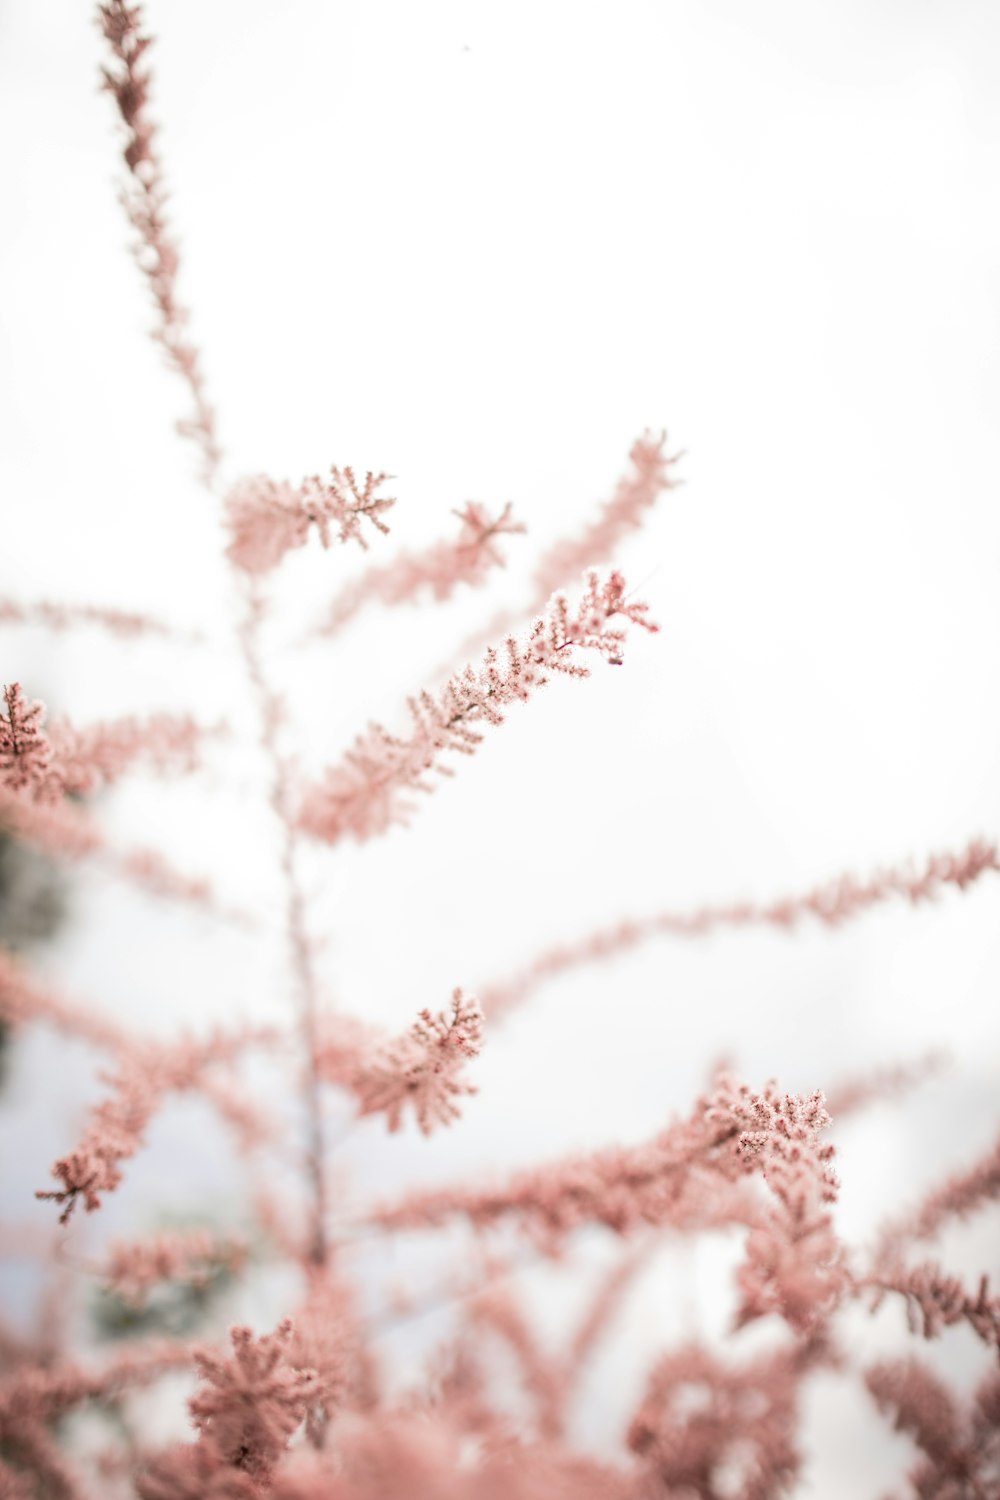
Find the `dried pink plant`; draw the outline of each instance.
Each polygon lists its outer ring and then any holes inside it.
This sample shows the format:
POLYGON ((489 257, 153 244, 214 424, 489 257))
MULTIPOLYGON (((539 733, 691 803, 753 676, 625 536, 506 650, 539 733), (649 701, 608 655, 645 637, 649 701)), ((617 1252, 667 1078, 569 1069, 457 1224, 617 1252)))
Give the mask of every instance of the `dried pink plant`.
POLYGON ((525 532, 524 525, 512 519, 512 506, 508 503, 495 518, 481 505, 471 501, 455 513, 462 525, 455 541, 440 541, 421 551, 403 552, 390 563, 368 569, 361 577, 344 586, 333 602, 322 622, 310 633, 329 638, 353 618, 370 602, 377 601, 388 607, 414 601, 427 592, 437 601, 448 599, 460 583, 473 586, 483 583, 491 568, 504 566, 505 560, 497 544, 497 537, 525 532))
POLYGON ((304 546, 314 525, 324 548, 329 548, 334 531, 339 542, 357 541, 364 550, 368 545, 360 524, 365 520, 385 535, 389 531, 381 515, 395 504, 395 499, 376 494, 388 475, 368 472, 364 484, 360 486, 351 467, 331 467, 329 480, 313 475, 296 487, 261 476, 240 480, 226 498, 226 517, 231 539, 227 554, 234 565, 249 575, 263 575, 277 566, 289 550, 304 546))
POLYGON ((595 651, 614 664, 621 664, 625 632, 609 624, 616 616, 652 631, 658 628, 646 619, 647 605, 627 600, 623 576, 614 572, 603 583, 595 572, 588 576, 586 591, 573 609, 562 595, 554 598, 544 619, 538 619, 525 642, 508 637, 503 656, 491 647, 479 668, 469 667, 453 676, 437 696, 426 692, 409 702, 413 727, 409 737, 397 738, 377 723, 359 737, 340 765, 328 770, 322 782, 305 790, 298 822, 304 830, 330 844, 349 834, 360 842, 384 831, 394 823, 406 823, 413 805, 407 793, 431 790, 426 773, 452 774, 440 760, 445 751, 472 755, 484 738, 479 723, 501 724, 504 708, 515 701, 524 701, 555 672, 577 677, 589 676, 589 669, 578 660, 578 651, 595 651))

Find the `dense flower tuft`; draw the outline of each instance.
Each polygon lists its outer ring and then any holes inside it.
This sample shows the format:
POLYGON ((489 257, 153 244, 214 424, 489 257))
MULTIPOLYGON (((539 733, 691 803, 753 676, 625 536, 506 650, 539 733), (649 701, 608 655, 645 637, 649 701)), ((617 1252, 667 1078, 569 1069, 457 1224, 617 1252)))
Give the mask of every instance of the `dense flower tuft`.
POLYGON ((381 515, 395 504, 394 498, 377 495, 378 488, 389 476, 370 472, 360 487, 352 469, 333 466, 328 480, 313 475, 297 486, 260 475, 238 481, 226 499, 226 516, 231 539, 227 552, 233 564, 252 576, 268 572, 279 564, 288 551, 305 545, 314 525, 325 549, 329 547, 334 530, 339 542, 357 541, 364 550, 368 547, 361 523, 367 521, 385 535, 389 530, 381 515))

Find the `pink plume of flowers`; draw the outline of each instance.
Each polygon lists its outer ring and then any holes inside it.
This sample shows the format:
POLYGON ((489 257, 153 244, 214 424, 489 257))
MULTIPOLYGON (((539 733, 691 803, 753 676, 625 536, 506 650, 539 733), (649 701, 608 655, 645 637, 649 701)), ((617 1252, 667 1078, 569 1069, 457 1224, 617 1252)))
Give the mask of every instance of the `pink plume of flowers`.
MULTIPOLYGON (((3 1457, 43 1484, 41 1491, 34 1483, 18 1492, 33 1499, 41 1493, 73 1500, 86 1494, 53 1437, 48 1427, 88 1401, 115 1405, 131 1389, 152 1384, 168 1371, 189 1367, 193 1352, 179 1340, 164 1340, 123 1350, 101 1367, 89 1368, 66 1359, 59 1362, 27 1362, 0 1381, 0 1447, 3 1457)), ((16 1496, 22 1477, 8 1469, 0 1469, 0 1484, 7 1484, 7 1495, 16 1496)))
POLYGON ((632 470, 621 478, 611 499, 603 503, 597 518, 574 536, 560 539, 541 557, 535 572, 536 599, 543 601, 584 570, 613 556, 615 549, 629 532, 642 526, 645 514, 665 491, 675 488, 682 482, 670 472, 683 455, 666 455, 666 432, 656 436, 646 431, 633 443, 629 456, 632 470))
POLYGON ((736 902, 698 907, 686 912, 669 909, 646 917, 626 919, 613 926, 590 933, 585 939, 550 947, 510 977, 479 987, 484 1009, 493 1020, 525 1001, 542 981, 594 961, 604 961, 658 936, 701 937, 723 929, 769 926, 790 932, 810 917, 834 928, 895 897, 916 905, 935 899, 949 884, 963 891, 986 873, 1000 871, 1000 854, 995 843, 975 838, 961 851, 931 854, 922 863, 885 867, 863 881, 848 872, 803 893, 782 897, 766 903, 736 902))
POLYGON ((0 1018, 11 1025, 23 1025, 35 1021, 44 1021, 66 1034, 79 1036, 100 1046, 116 1051, 127 1044, 126 1034, 120 1026, 83 1003, 69 1000, 47 987, 43 987, 29 977, 22 963, 0 947, 0 1018))
POLYGON ((377 495, 378 488, 390 476, 368 472, 364 484, 360 486, 352 468, 332 466, 328 480, 317 476, 307 477, 298 487, 260 475, 242 479, 230 491, 226 500, 226 518, 231 537, 227 553, 234 565, 250 575, 262 575, 276 567, 289 550, 306 545, 312 526, 316 527, 324 548, 329 548, 334 530, 340 542, 356 541, 364 549, 368 548, 361 524, 366 520, 384 535, 390 530, 381 517, 395 502, 394 498, 377 495))
POLYGON ((377 600, 389 607, 412 601, 427 590, 437 602, 447 599, 459 584, 477 585, 483 582, 492 567, 503 567, 506 561, 497 544, 497 537, 525 532, 524 524, 513 521, 509 502, 495 518, 481 505, 469 501, 462 510, 453 512, 463 524, 455 541, 439 541, 423 551, 404 552, 391 563, 369 569, 358 579, 344 587, 333 602, 323 621, 312 633, 323 636, 332 635, 355 616, 369 601, 377 600))
POLYGON ((156 771, 190 772, 198 766, 200 749, 207 732, 189 716, 162 713, 142 720, 131 716, 77 728, 64 718, 53 720, 48 732, 66 793, 82 794, 92 791, 99 785, 112 783, 140 759, 156 771))
POLYGON ((909 1434, 922 1455, 908 1475, 913 1494, 923 1500, 993 1500, 1000 1485, 1000 1371, 992 1370, 981 1383, 963 1411, 952 1393, 920 1360, 910 1359, 880 1362, 865 1373, 867 1386, 881 1412, 892 1417, 894 1429, 909 1434))
POLYGON ((294 1366, 288 1356, 293 1330, 291 1320, 283 1320, 273 1333, 256 1338, 250 1328, 236 1325, 230 1331, 233 1352, 228 1358, 205 1349, 194 1356, 203 1385, 188 1403, 199 1436, 198 1444, 179 1446, 158 1457, 138 1479, 137 1488, 144 1500, 179 1500, 210 1495, 215 1500, 257 1496, 268 1491, 278 1460, 286 1453, 289 1440, 304 1419, 316 1389, 316 1372, 294 1366))
POLYGON ((62 1181, 61 1189, 36 1192, 36 1197, 61 1203, 60 1224, 68 1222, 79 1199, 88 1213, 101 1207, 101 1195, 116 1190, 123 1178, 121 1163, 132 1157, 143 1144, 146 1127, 168 1093, 203 1088, 208 1081, 206 1075, 214 1066, 232 1060, 246 1045, 268 1039, 271 1034, 247 1031, 228 1034, 217 1032, 205 1041, 182 1040, 169 1046, 154 1042, 134 1042, 120 1055, 118 1071, 105 1077, 114 1092, 91 1111, 90 1122, 77 1148, 55 1162, 51 1174, 62 1181))
POLYGON ((990 1295, 988 1277, 984 1274, 980 1279, 976 1293, 971 1293, 957 1276, 945 1272, 936 1262, 926 1262, 911 1268, 900 1268, 895 1271, 885 1270, 865 1279, 860 1285, 876 1290, 873 1308, 877 1308, 888 1294, 896 1293, 904 1299, 910 1331, 929 1339, 938 1336, 943 1328, 965 1322, 986 1345, 1000 1351, 1000 1298, 990 1295))
POLYGON ((775 1311, 798 1332, 809 1332, 829 1316, 847 1286, 846 1270, 827 1206, 835 1202, 839 1184, 831 1165, 835 1148, 820 1137, 831 1121, 821 1092, 804 1099, 780 1092, 771 1084, 760 1094, 752 1095, 749 1102, 758 1122, 739 1136, 739 1149, 748 1165, 758 1166, 772 1194, 764 1221, 751 1227, 739 1279, 742 1297, 736 1326, 775 1311))
POLYGON ((670 471, 683 455, 666 456, 666 433, 655 436, 646 431, 633 443, 629 456, 631 468, 620 480, 611 499, 603 503, 596 518, 574 535, 560 539, 547 550, 537 566, 529 599, 517 608, 499 611, 483 630, 477 631, 462 643, 460 656, 475 655, 488 643, 517 626, 523 618, 543 611, 552 593, 571 587, 580 574, 610 562, 619 543, 633 530, 639 528, 660 495, 682 483, 670 471))
POLYGON ((347 834, 361 841, 383 832, 394 823, 405 823, 412 806, 405 793, 430 790, 427 772, 451 773, 439 760, 445 751, 472 755, 484 737, 477 723, 502 724, 504 707, 517 700, 525 701, 556 672, 581 678, 590 675, 575 653, 592 649, 614 664, 621 664, 625 632, 608 624, 617 616, 650 630, 658 628, 645 618, 647 605, 628 601, 623 576, 615 571, 603 583, 595 572, 588 575, 586 591, 573 610, 563 595, 552 599, 547 616, 535 623, 526 642, 508 637, 503 656, 491 647, 479 668, 469 667, 453 676, 437 696, 426 691, 408 703, 414 728, 408 738, 395 737, 377 723, 357 739, 341 764, 327 771, 323 781, 305 791, 298 826, 326 842, 334 843, 347 834))
POLYGON ((16 682, 4 687, 5 715, 0 713, 0 785, 3 789, 43 800, 52 800, 60 795, 61 788, 52 767, 53 755, 52 747, 42 727, 46 706, 37 700, 30 703, 25 699, 20 684, 16 682))
POLYGON ((461 1076, 464 1062, 479 1055, 482 1043, 482 1011, 474 997, 466 998, 460 988, 455 989, 449 1011, 433 1014, 425 1008, 406 1034, 387 1043, 363 1064, 353 1083, 362 1115, 385 1112, 391 1133, 399 1129, 405 1108, 412 1107, 422 1134, 430 1135, 436 1126, 448 1125, 461 1116, 459 1099, 477 1093, 477 1087, 461 1076))
POLYGON ((823 1358, 822 1344, 776 1350, 739 1366, 729 1365, 705 1348, 694 1343, 664 1357, 654 1369, 643 1401, 628 1430, 628 1445, 644 1466, 651 1486, 638 1494, 698 1495, 699 1500, 768 1500, 790 1493, 801 1472, 802 1457, 797 1441, 799 1394, 803 1377, 823 1358))
POLYGON ((141 1308, 154 1288, 164 1282, 181 1282, 197 1287, 208 1285, 218 1268, 239 1271, 247 1260, 247 1244, 239 1237, 221 1237, 207 1228, 182 1231, 166 1231, 138 1240, 116 1240, 110 1245, 101 1278, 105 1287, 131 1306, 141 1308))
POLYGON ((926 1240, 935 1237, 950 1218, 964 1219, 977 1211, 985 1204, 1000 1199, 1000 1136, 992 1146, 972 1166, 953 1173, 943 1185, 931 1191, 916 1210, 897 1225, 890 1226, 885 1235, 886 1242, 898 1242, 908 1239, 926 1240))
POLYGON ((0 716, 0 787, 42 802, 57 802, 64 796, 91 793, 98 785, 115 781, 140 758, 157 770, 192 770, 197 764, 200 745, 206 733, 190 716, 159 714, 143 720, 131 716, 79 728, 60 717, 44 728, 45 705, 39 701, 27 702, 18 682, 3 690, 8 713, 0 716))
POLYGON ((112 55, 112 66, 104 69, 104 84, 115 100, 125 131, 124 159, 128 174, 121 198, 129 221, 137 234, 136 259, 151 292, 159 320, 153 336, 163 348, 171 368, 186 382, 194 406, 191 418, 177 424, 179 433, 195 441, 201 453, 203 478, 210 484, 214 479, 220 458, 214 411, 208 401, 199 352, 187 335, 188 313, 178 300, 176 286, 180 255, 169 231, 165 210, 167 198, 163 170, 155 142, 156 130, 147 113, 150 77, 142 61, 153 39, 143 31, 142 7, 119 0, 108 0, 99 6, 100 23, 112 55))
POLYGON ((144 613, 88 604, 68 604, 42 600, 23 602, 7 597, 0 597, 0 623, 19 625, 42 625, 55 631, 67 631, 83 626, 98 626, 125 640, 149 635, 167 638, 176 642, 198 643, 204 638, 198 631, 180 630, 166 622, 144 613))
POLYGON ((846 1272, 826 1207, 836 1196, 837 1181, 831 1167, 833 1148, 821 1138, 829 1122, 820 1093, 807 1098, 780 1093, 772 1083, 757 1093, 724 1073, 711 1093, 700 1098, 692 1114, 642 1145, 607 1149, 515 1175, 505 1187, 434 1190, 418 1193, 372 1215, 372 1222, 393 1228, 430 1227, 460 1215, 480 1229, 503 1220, 515 1222, 549 1251, 558 1250, 572 1231, 583 1224, 602 1223, 622 1234, 642 1223, 697 1229, 727 1222, 749 1224, 747 1258, 738 1275, 742 1297, 738 1320, 741 1324, 772 1311, 780 1313, 796 1332, 807 1332, 824 1321, 846 1287, 846 1272), (739 1190, 745 1176, 759 1173, 769 1189, 764 1202, 739 1190))

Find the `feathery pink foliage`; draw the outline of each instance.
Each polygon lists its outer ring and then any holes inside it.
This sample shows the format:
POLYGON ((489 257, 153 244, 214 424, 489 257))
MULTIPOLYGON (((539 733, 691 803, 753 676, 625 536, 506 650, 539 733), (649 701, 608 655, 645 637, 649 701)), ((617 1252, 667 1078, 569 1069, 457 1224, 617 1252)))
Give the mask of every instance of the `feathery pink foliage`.
POLYGON ((51 1173, 64 1184, 60 1190, 37 1191, 36 1196, 63 1204, 59 1223, 66 1223, 81 1197, 87 1213, 101 1207, 101 1195, 114 1191, 123 1179, 121 1163, 133 1156, 143 1143, 145 1130, 166 1094, 204 1088, 206 1071, 233 1060, 245 1047, 268 1039, 268 1034, 248 1030, 228 1034, 218 1031, 204 1041, 185 1039, 167 1046, 161 1043, 134 1041, 120 1053, 118 1071, 106 1078, 114 1092, 93 1109, 88 1127, 77 1148, 55 1162, 51 1173))
POLYGON ((345 1080, 359 1101, 359 1114, 385 1113, 391 1133, 399 1130, 404 1110, 411 1106, 422 1134, 430 1135, 436 1126, 448 1125, 461 1116, 460 1099, 478 1092, 476 1086, 461 1076, 464 1063, 481 1052, 483 1015, 476 1000, 455 989, 449 1011, 433 1014, 425 1008, 407 1032, 362 1055, 345 1080))
POLYGON ((290 1320, 283 1321, 273 1333, 255 1339, 249 1327, 234 1327, 231 1331, 233 1354, 226 1359, 204 1350, 195 1359, 205 1385, 190 1401, 191 1414, 204 1442, 218 1455, 221 1461, 243 1471, 259 1484, 268 1480, 291 1435, 302 1422, 316 1388, 316 1372, 293 1367, 286 1354, 294 1330, 290 1320))
POLYGON ((45 1021, 65 1034, 79 1036, 100 1046, 116 1051, 127 1044, 126 1034, 120 1026, 82 1003, 71 1001, 30 979, 23 965, 12 955, 0 948, 0 1019, 17 1026, 34 1021, 45 1021))
POLYGON ((138 1308, 143 1306, 151 1290, 162 1282, 181 1281, 196 1287, 206 1285, 219 1267, 239 1271, 247 1260, 247 1246, 243 1240, 231 1237, 222 1238, 206 1228, 185 1231, 162 1232, 154 1236, 137 1240, 115 1240, 109 1248, 102 1278, 105 1286, 127 1303, 138 1308))
POLYGON ((380 516, 395 504, 394 498, 379 496, 376 491, 389 476, 370 472, 360 487, 352 469, 333 466, 328 480, 312 475, 297 487, 261 475, 240 480, 226 498, 226 517, 231 537, 228 555, 235 566, 250 575, 263 575, 278 566, 288 551, 306 545, 311 529, 315 525, 324 548, 329 548, 334 528, 339 542, 355 541, 364 549, 368 548, 361 524, 364 519, 385 535, 389 529, 380 516))
POLYGON ((515 627, 525 618, 543 611, 552 594, 573 586, 581 574, 609 563, 628 533, 640 527, 659 496, 682 483, 670 473, 683 454, 666 455, 666 432, 656 436, 646 432, 633 443, 629 456, 631 468, 621 478, 611 499, 602 503, 597 517, 575 534, 556 541, 543 556, 536 569, 529 598, 520 606, 499 611, 484 629, 464 640, 459 655, 475 655, 488 643, 515 627))
POLYGON ((203 639, 199 632, 179 630, 166 622, 144 613, 88 604, 70 604, 48 601, 22 602, 4 596, 0 600, 0 624, 41 625, 56 631, 74 630, 82 626, 97 626, 123 639, 133 639, 145 636, 157 636, 177 642, 197 643, 203 639))
POLYGON ((872 1307, 877 1308, 888 1293, 896 1293, 904 1299, 910 1331, 929 1339, 938 1336, 944 1328, 965 1322, 983 1342, 1000 1351, 1000 1298, 990 1295, 988 1277, 983 1274, 975 1295, 969 1291, 959 1277, 946 1273, 937 1263, 927 1262, 914 1267, 882 1272, 863 1281, 861 1285, 873 1288, 877 1294, 872 1307))
POLYGON ((516 1175, 504 1188, 421 1192, 377 1212, 372 1221, 391 1228, 430 1227, 460 1215, 481 1229, 499 1221, 512 1220, 550 1252, 561 1248, 570 1232, 585 1224, 601 1223, 622 1234, 643 1223, 689 1228, 732 1222, 750 1225, 746 1259, 740 1273, 740 1324, 775 1311, 802 1333, 829 1316, 846 1286, 846 1273, 828 1210, 836 1195, 837 1181, 831 1166, 833 1147, 821 1138, 830 1121, 819 1093, 808 1099, 780 1093, 772 1083, 758 1093, 722 1074, 712 1093, 701 1097, 692 1115, 643 1145, 608 1149, 516 1175), (748 1175, 759 1172, 770 1191, 763 1201, 738 1190, 748 1175))
POLYGON ((740 1366, 729 1365, 707 1349, 693 1343, 664 1357, 654 1369, 642 1404, 629 1427, 628 1442, 649 1476, 649 1488, 638 1493, 699 1496, 699 1500, 767 1500, 790 1493, 801 1472, 802 1457, 797 1440, 801 1380, 822 1357, 822 1346, 807 1342, 803 1346, 764 1354, 740 1366))
POLYGON ((187 336, 188 312, 178 300, 176 285, 180 258, 165 215, 167 197, 163 169, 155 142, 156 130, 147 112, 150 76, 142 61, 153 40, 142 29, 141 6, 110 0, 98 7, 101 25, 112 55, 112 66, 104 69, 104 85, 114 98, 126 133, 123 154, 128 173, 121 197, 128 218, 137 235, 135 254, 138 266, 145 277, 158 315, 153 336, 163 348, 170 366, 184 380, 192 397, 192 417, 177 424, 177 431, 197 444, 202 459, 202 475, 208 484, 214 480, 220 457, 214 410, 208 402, 199 351, 187 336))
POLYGON ((915 904, 935 899, 949 884, 963 891, 986 873, 1000 871, 1000 854, 995 843, 974 838, 961 852, 932 854, 920 865, 886 866, 864 882, 847 873, 801 894, 783 897, 768 903, 739 902, 699 907, 687 913, 668 910, 640 919, 627 919, 614 926, 597 930, 578 942, 552 946, 511 977, 479 987, 484 1010, 493 1020, 525 1001, 544 980, 591 962, 609 959, 657 936, 701 937, 722 929, 762 925, 790 931, 810 917, 834 928, 863 914, 867 909, 898 897, 915 904))
POLYGON ((139 759, 158 771, 193 770, 198 763, 198 752, 205 733, 190 716, 159 714, 142 721, 134 716, 78 728, 62 717, 44 728, 45 705, 39 701, 27 702, 18 682, 3 689, 8 712, 0 717, 0 787, 42 802, 56 802, 66 796, 87 794, 101 785, 114 782, 139 759))
POLYGON ((880 1410, 893 1418, 894 1428, 910 1435, 923 1456, 908 1474, 913 1495, 921 1500, 991 1500, 1000 1492, 1000 1374, 995 1369, 983 1380, 964 1412, 949 1390, 923 1363, 912 1357, 906 1360, 884 1361, 867 1371, 867 1385, 880 1410))
POLYGON ((28 702, 24 697, 20 684, 16 682, 3 688, 7 715, 0 714, 0 786, 6 790, 24 794, 36 799, 51 800, 61 794, 61 787, 52 767, 53 754, 52 747, 42 728, 46 706, 38 701, 28 702))
POLYGON ((368 569, 360 578, 344 586, 334 600, 323 621, 312 633, 321 636, 331 636, 353 618, 368 602, 377 600, 388 607, 414 601, 426 590, 437 602, 449 598, 459 584, 480 585, 486 578, 491 568, 504 566, 505 560, 497 544, 497 537, 525 532, 524 525, 511 519, 512 506, 508 503, 496 518, 477 502, 467 502, 464 508, 454 513, 463 524, 455 541, 439 541, 423 551, 403 552, 393 562, 368 569))
POLYGON ((666 432, 657 436, 646 432, 634 442, 629 454, 632 470, 621 478, 611 499, 603 503, 597 518, 577 534, 559 540, 541 557, 535 572, 536 599, 539 604, 582 572, 612 557, 619 543, 632 531, 642 526, 645 516, 663 493, 682 483, 670 472, 683 455, 668 456, 666 452, 666 432))
POLYGON ((524 701, 555 672, 577 677, 589 676, 589 669, 577 659, 577 651, 595 651, 614 664, 621 664, 625 632, 608 624, 617 616, 652 631, 658 628, 646 619, 646 604, 627 601, 623 576, 613 571, 604 583, 593 573, 589 574, 586 591, 573 610, 563 595, 552 599, 546 618, 537 620, 525 642, 508 637, 503 656, 491 647, 480 666, 455 674, 436 696, 426 692, 408 703, 414 728, 407 738, 398 738, 376 723, 359 737, 340 765, 328 770, 322 782, 306 790, 298 820, 302 829, 331 844, 348 834, 360 841, 381 833, 394 823, 406 823, 413 804, 406 793, 431 790, 426 773, 452 774, 439 760, 444 751, 472 755, 484 738, 478 723, 502 724, 502 709, 517 700, 524 701))

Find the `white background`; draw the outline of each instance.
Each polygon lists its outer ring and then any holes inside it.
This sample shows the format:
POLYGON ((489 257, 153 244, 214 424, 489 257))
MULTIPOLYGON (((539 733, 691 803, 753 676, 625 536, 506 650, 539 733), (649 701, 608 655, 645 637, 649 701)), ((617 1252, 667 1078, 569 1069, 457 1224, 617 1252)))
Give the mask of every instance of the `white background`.
MULTIPOLYGON (((217 405, 229 476, 259 471, 294 480, 334 462, 391 471, 398 504, 377 557, 451 533, 453 506, 511 500, 531 535, 509 542, 510 573, 444 610, 374 612, 336 643, 281 658, 304 764, 322 766, 375 714, 402 728, 402 702, 501 601, 517 602, 537 549, 586 521, 614 487, 634 435, 667 426, 685 481, 618 555, 663 632, 634 642, 623 670, 553 687, 500 728, 404 833, 318 856, 309 872, 325 983, 341 1005, 393 1025, 527 959, 538 947, 625 914, 778 893, 1000 832, 998 389, 998 15, 991 4, 576 3, 423 4, 174 0, 152 5, 154 104, 184 258, 181 286, 217 405)), ((185 652, 5 630, 0 674, 78 718, 189 705, 247 726, 217 512, 170 427, 186 400, 144 335, 151 318, 117 203, 114 107, 95 85, 102 49, 85 5, 8 0, 0 11, 0 134, 3 140, 0 593, 142 607, 209 630, 211 645, 185 652)), ((845 1232, 852 1236, 994 1138, 1000 1065, 995 880, 933 909, 881 911, 842 933, 754 934, 646 946, 627 959, 554 982, 490 1041, 464 1124, 429 1145, 366 1125, 343 1154, 362 1193, 650 1133, 690 1103, 723 1053, 748 1076, 805 1090, 946 1044, 953 1071, 900 1107, 874 1109, 839 1133, 845 1232)), ((150 1027, 288 1012, 277 947, 91 881, 48 968, 62 984, 150 1027)), ((276 921, 273 843, 253 758, 226 747, 190 786, 130 786, 107 809, 123 841, 154 842, 276 921)), ((18 1210, 75 1133, 90 1056, 52 1061, 49 1042, 26 1048, 4 1099, 3 1132, 22 1134, 3 1197, 18 1210)), ((808 1494, 873 1493, 909 1450, 900 1439, 881 1446, 865 1403, 830 1394, 817 1421, 808 1494)), ((107 1221, 191 1197, 190 1128, 178 1116, 152 1143, 159 1176, 137 1164, 107 1221)), ((288 637, 362 560, 314 549, 288 560, 275 604, 288 637)), ((629 1316, 634 1351, 675 1336, 672 1287, 653 1281, 629 1316)), ((584 1427, 596 1442, 611 1438, 633 1394, 615 1371, 584 1427)), ((980 1368, 961 1332, 942 1351, 960 1380, 980 1368)))

